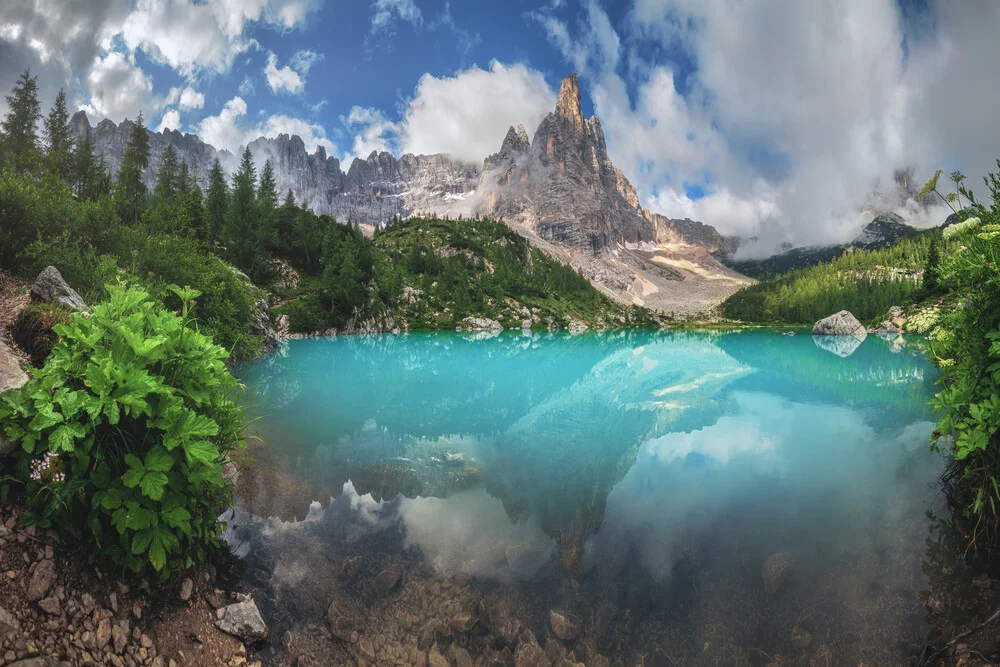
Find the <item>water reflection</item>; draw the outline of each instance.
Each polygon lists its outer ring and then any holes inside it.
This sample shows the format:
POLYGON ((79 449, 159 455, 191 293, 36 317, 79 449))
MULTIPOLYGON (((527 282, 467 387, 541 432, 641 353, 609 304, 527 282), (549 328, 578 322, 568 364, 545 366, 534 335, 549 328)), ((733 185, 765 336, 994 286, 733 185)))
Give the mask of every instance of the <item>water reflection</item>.
POLYGON ((920 585, 919 544, 927 524, 922 511, 938 502, 931 483, 941 462, 927 452, 932 366, 897 341, 871 337, 844 356, 803 336, 787 337, 769 333, 504 334, 486 339, 451 335, 382 336, 294 341, 283 353, 241 371, 263 417, 258 424, 264 448, 245 478, 243 503, 253 516, 243 522, 244 536, 280 575, 269 574, 300 609, 329 603, 305 600, 334 594, 312 580, 327 564, 351 556, 345 544, 377 543, 379 551, 415 560, 437 576, 469 575, 487 585, 517 585, 536 607, 577 607, 599 648, 615 654, 673 637, 691 650, 712 645, 712 655, 757 662, 760 655, 807 650, 790 639, 793 628, 811 633, 840 659, 896 659, 905 651, 897 638, 921 630, 913 605, 920 585), (763 593, 761 563, 778 551, 791 553, 793 577, 774 597, 763 593))

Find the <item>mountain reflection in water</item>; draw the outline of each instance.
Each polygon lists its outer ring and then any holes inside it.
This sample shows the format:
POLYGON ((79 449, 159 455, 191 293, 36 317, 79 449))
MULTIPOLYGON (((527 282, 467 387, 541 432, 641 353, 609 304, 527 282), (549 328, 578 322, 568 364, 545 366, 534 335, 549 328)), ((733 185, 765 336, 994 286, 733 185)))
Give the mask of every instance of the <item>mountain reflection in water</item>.
POLYGON ((582 334, 505 334, 484 340, 450 333, 293 340, 278 354, 241 370, 261 441, 241 482, 241 518, 234 531, 243 540, 252 575, 269 582, 271 611, 288 631, 322 620, 332 598, 354 591, 337 572, 343 559, 362 553, 372 576, 389 563, 412 568, 408 580, 467 577, 478 594, 508 594, 541 643, 549 608, 574 610, 592 647, 613 658, 644 651, 681 662, 766 664, 763 655, 806 659, 822 647, 841 661, 898 662, 910 647, 901 642, 922 633, 920 560, 926 510, 938 508, 934 482, 943 462, 928 452, 934 368, 912 349, 872 336, 843 358, 803 336, 782 336, 768 332, 631 332, 582 334), (776 594, 765 593, 760 568, 771 555, 788 551, 792 562, 776 594))

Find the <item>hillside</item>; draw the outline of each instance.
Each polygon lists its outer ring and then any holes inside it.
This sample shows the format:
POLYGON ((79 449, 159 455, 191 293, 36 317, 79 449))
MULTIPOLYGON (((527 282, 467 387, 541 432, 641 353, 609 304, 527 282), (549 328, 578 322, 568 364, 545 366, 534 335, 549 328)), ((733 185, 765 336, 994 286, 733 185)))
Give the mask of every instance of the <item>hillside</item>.
POLYGON ((727 299, 720 308, 723 317, 747 322, 809 324, 840 310, 851 310, 863 323, 882 317, 891 306, 912 302, 922 289, 923 272, 932 242, 940 241, 941 231, 936 228, 906 234, 885 247, 870 249, 846 249, 833 259, 803 268, 796 268, 742 289, 727 299))
POLYGON ((745 275, 760 280, 765 280, 796 269, 801 269, 831 261, 848 251, 855 250, 869 251, 890 247, 899 240, 916 236, 919 230, 905 223, 900 216, 890 213, 877 215, 860 233, 853 241, 843 244, 792 248, 786 251, 763 259, 741 260, 731 260, 726 262, 728 266, 745 275))
POLYGON ((301 288, 281 294, 284 302, 273 311, 277 317, 286 316, 290 333, 311 333, 316 331, 361 332, 421 329, 491 328, 594 328, 645 326, 656 324, 649 310, 621 305, 599 292, 577 272, 532 246, 527 239, 501 223, 488 220, 446 220, 430 218, 413 218, 392 222, 369 239, 354 228, 336 225, 327 230, 323 260, 325 267, 321 274, 305 275, 301 288), (469 317, 496 321, 474 325, 462 321, 469 317))

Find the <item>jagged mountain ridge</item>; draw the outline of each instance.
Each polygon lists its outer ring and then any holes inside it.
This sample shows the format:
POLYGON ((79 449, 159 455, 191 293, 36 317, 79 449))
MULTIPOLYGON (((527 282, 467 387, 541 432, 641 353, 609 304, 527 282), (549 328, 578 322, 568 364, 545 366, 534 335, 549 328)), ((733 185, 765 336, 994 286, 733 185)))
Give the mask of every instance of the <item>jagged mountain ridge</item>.
MULTIPOLYGON (((711 225, 689 220, 673 220, 642 208, 634 187, 608 156, 603 129, 598 118, 583 119, 578 81, 575 73, 563 81, 555 110, 546 116, 530 139, 524 127, 510 127, 499 152, 486 158, 482 166, 460 162, 446 155, 404 155, 398 158, 385 151, 354 160, 345 173, 338 158, 328 156, 321 146, 310 155, 300 137, 285 135, 256 139, 248 145, 259 170, 266 159, 272 162, 280 195, 291 189, 297 202, 341 220, 376 226, 395 216, 430 214, 451 217, 481 215, 502 219, 555 256, 581 270, 596 285, 617 299, 679 314, 702 313, 746 282, 746 278, 718 262, 710 253, 735 247, 733 240, 722 236, 711 225)), ((203 186, 216 156, 229 176, 238 168, 237 156, 206 144, 196 135, 167 130, 158 133, 149 130, 151 161, 143 177, 152 186, 168 143, 197 173, 203 186)), ((107 119, 92 128, 84 112, 77 112, 71 123, 78 136, 88 131, 113 174, 118 170, 133 123, 127 120, 117 125, 107 119)))

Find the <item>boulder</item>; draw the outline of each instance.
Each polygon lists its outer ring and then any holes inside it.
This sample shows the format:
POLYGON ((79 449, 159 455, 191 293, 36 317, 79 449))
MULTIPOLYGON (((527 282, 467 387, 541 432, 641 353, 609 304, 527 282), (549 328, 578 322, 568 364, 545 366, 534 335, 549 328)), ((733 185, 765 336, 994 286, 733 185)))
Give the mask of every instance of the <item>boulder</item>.
POLYGON ((252 599, 248 598, 240 602, 216 610, 216 626, 221 630, 250 644, 262 641, 268 637, 268 629, 256 605, 252 599))
POLYGON ((86 305, 80 295, 68 285, 59 272, 54 266, 48 266, 40 273, 30 291, 30 295, 32 303, 53 303, 69 310, 83 310, 86 305))
POLYGON ((28 586, 27 596, 30 601, 39 601, 46 596, 46 594, 54 583, 57 577, 55 564, 53 560, 49 559, 43 559, 36 565, 28 586))
POLYGON ((761 569, 761 574, 765 589, 770 594, 776 593, 790 575, 792 559, 790 552, 781 552, 773 555, 765 561, 761 569))
POLYGON ((471 331, 499 331, 504 328, 498 321, 487 318, 471 317, 467 317, 462 320, 461 329, 471 331))
POLYGON ((352 633, 362 630, 363 622, 355 607, 346 599, 337 598, 330 605, 327 612, 327 618, 332 636, 345 642, 350 642, 352 633))
POLYGON ((579 621, 572 615, 566 612, 555 610, 550 610, 549 617, 549 621, 554 635, 560 639, 566 641, 571 641, 577 638, 579 634, 579 621))
POLYGON ((832 335, 853 336, 862 340, 866 337, 866 328, 848 311, 844 310, 816 322, 812 330, 813 335, 832 335))
POLYGON ((268 261, 268 263, 274 278, 272 285, 273 289, 280 292, 298 290, 301 286, 301 279, 298 273, 293 267, 283 260, 275 258, 268 261))
MULTIPOLYGON (((18 389, 28 381, 29 377, 22 369, 18 359, 6 344, 0 339, 0 394, 4 391, 18 389)), ((6 439, 0 431, 0 458, 15 455, 20 450, 17 444, 6 439)))
POLYGON ((396 587, 401 577, 401 571, 397 568, 389 568, 379 573, 373 581, 373 589, 379 597, 385 597, 396 587))
POLYGON ((816 346, 840 357, 845 358, 854 353, 861 346, 863 340, 853 336, 813 335, 812 340, 816 346))

